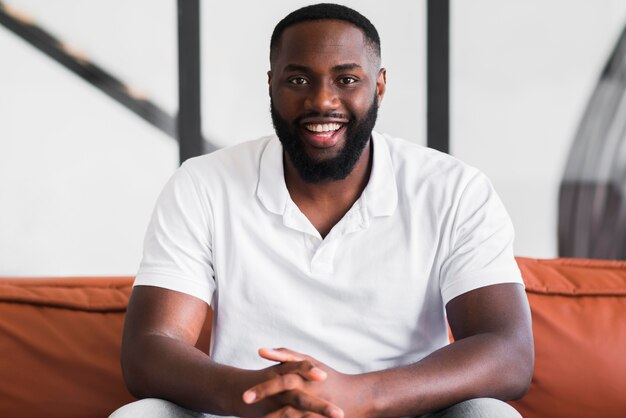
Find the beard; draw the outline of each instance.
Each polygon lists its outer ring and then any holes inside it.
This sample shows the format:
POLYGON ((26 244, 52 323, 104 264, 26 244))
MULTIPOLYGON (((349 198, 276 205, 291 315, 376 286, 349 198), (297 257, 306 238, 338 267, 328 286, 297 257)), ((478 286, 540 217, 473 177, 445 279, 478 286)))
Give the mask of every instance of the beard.
POLYGON ((298 172, 302 180, 308 183, 319 183, 325 181, 343 180, 351 173, 369 141, 377 118, 378 109, 376 94, 364 118, 359 121, 354 117, 333 113, 310 112, 299 117, 291 124, 279 115, 270 98, 272 121, 277 135, 291 162, 298 172), (339 154, 329 159, 323 160, 315 160, 307 153, 298 132, 301 126, 299 121, 307 117, 331 117, 348 119, 345 132, 346 140, 339 154))

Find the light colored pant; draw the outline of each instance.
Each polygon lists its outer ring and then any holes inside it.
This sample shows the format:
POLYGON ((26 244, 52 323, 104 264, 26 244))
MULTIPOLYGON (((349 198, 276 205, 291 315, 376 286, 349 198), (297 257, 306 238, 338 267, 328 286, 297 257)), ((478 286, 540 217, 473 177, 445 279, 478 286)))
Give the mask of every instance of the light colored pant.
POLYGON ((420 418, 463 418, 467 417, 472 418, 522 418, 520 414, 511 406, 505 402, 490 398, 478 398, 462 402, 454 405, 444 410, 429 414, 424 415, 420 418))
MULTIPOLYGON (((481 398, 465 401, 438 412, 421 416, 424 418, 521 418, 521 416, 516 410, 506 403, 498 400, 487 398, 481 398)), ((124 406, 113 413, 109 418, 224 418, 192 411, 181 407, 173 403, 159 399, 144 399, 124 406)))

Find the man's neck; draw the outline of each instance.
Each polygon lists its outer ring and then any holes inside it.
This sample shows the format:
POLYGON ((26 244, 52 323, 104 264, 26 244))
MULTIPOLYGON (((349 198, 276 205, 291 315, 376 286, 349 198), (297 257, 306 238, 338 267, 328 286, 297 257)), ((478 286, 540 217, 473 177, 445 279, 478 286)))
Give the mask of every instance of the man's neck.
POLYGON ((347 212, 358 199, 368 183, 371 171, 373 154, 370 140, 350 174, 343 180, 330 180, 317 183, 310 183, 303 181, 297 170, 285 154, 284 159, 284 171, 286 186, 293 201, 320 233, 322 237, 326 236, 330 230, 347 212))

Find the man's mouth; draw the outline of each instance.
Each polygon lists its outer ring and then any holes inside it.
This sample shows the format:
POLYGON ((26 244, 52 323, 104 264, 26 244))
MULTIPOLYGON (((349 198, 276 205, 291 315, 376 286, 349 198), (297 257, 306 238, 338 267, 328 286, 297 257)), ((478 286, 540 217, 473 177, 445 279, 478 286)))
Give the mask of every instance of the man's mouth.
POLYGON ((334 132, 340 129, 344 125, 340 123, 331 123, 317 124, 311 123, 306 125, 305 123, 304 128, 309 131, 317 134, 323 136, 328 136, 328 137, 332 136, 334 132))
POLYGON ((303 139, 311 146, 315 148, 328 148, 336 145, 342 136, 341 134, 346 126, 346 123, 336 122, 327 122, 323 123, 319 122, 302 123, 302 129, 303 139))

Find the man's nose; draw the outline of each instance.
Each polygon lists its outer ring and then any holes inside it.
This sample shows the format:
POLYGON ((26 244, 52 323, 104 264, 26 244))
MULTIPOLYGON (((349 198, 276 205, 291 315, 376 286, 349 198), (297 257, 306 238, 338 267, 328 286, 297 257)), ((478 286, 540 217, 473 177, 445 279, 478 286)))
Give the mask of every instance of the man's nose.
POLYGON ((305 102, 305 106, 307 110, 314 111, 323 112, 336 109, 339 103, 339 100, 336 89, 331 85, 325 84, 321 84, 312 89, 305 102))

